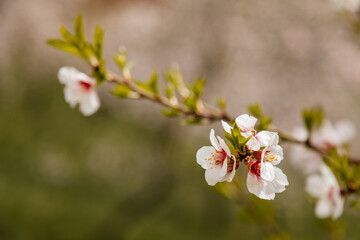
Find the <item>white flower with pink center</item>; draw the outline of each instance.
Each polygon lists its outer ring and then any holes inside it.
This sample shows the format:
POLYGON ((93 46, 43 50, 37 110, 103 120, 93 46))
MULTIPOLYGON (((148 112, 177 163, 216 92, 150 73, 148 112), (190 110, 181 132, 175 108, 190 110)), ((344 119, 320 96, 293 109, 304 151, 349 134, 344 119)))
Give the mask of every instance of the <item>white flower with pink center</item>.
POLYGON ((331 217, 336 220, 342 214, 344 205, 344 199, 341 194, 341 190, 335 176, 327 166, 323 165, 320 169, 320 174, 314 174, 309 176, 306 181, 306 191, 312 196, 319 199, 316 205, 315 210, 315 215, 319 218, 324 218, 331 217))
MULTIPOLYGON (((250 116, 247 114, 242 114, 235 119, 235 122, 239 128, 243 137, 247 138, 251 136, 250 140, 246 144, 251 150, 256 151, 260 149, 260 144, 257 139, 256 136, 255 125, 257 121, 258 120, 254 117, 250 116)), ((222 120, 222 125, 224 130, 229 133, 231 134, 231 131, 232 127, 227 123, 223 121, 222 120)))
POLYGON ((90 116, 98 110, 100 106, 100 101, 96 89, 96 80, 93 78, 81 72, 74 68, 70 67, 62 67, 58 72, 58 78, 60 82, 65 85, 64 92, 65 101, 73 108, 78 104, 80 110, 84 116, 90 116))
POLYGON ((266 131, 262 131, 257 135, 260 143, 263 149, 254 153, 255 159, 249 162, 247 166, 248 172, 247 183, 247 187, 249 191, 257 196, 262 199, 271 200, 275 198, 275 194, 283 192, 288 184, 287 176, 279 168, 274 166, 280 163, 283 158, 283 152, 281 146, 278 145, 279 137, 277 133, 273 132, 266 131))
POLYGON ((219 136, 215 137, 215 133, 213 128, 210 133, 210 140, 213 146, 205 146, 199 149, 196 154, 197 162, 201 167, 205 169, 205 178, 208 184, 212 186, 219 182, 227 181, 231 182, 234 176, 237 167, 237 163, 229 148, 224 141, 219 136))

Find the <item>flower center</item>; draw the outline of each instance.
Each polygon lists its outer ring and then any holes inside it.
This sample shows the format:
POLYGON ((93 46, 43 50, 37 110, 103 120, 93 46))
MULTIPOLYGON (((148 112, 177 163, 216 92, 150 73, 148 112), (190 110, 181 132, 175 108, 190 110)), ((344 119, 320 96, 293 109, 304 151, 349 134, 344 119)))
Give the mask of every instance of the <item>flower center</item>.
POLYGON ((88 91, 92 88, 92 84, 89 83, 81 80, 78 81, 78 82, 80 86, 83 90, 88 91))
POLYGON ((222 165, 227 156, 226 152, 223 150, 221 151, 217 151, 214 153, 212 155, 216 165, 222 165))
POLYGON ((250 166, 249 168, 252 173, 258 176, 260 176, 261 170, 261 162, 259 161, 253 162, 255 161, 251 162, 250 163, 249 162, 250 166))
POLYGON ((266 152, 265 155, 266 162, 267 161, 271 163, 275 162, 273 161, 278 161, 279 155, 280 154, 276 154, 272 152, 266 152))

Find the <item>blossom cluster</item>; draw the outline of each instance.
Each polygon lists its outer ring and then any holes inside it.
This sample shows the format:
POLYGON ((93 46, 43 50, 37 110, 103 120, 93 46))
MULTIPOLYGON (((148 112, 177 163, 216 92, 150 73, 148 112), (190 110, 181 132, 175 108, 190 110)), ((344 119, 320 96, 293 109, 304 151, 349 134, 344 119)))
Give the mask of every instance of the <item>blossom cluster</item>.
POLYGON ((233 129, 238 129, 242 138, 246 140, 245 145, 245 149, 236 149, 236 144, 232 146, 233 150, 231 152, 229 147, 221 137, 216 136, 213 128, 210 132, 210 139, 212 146, 204 146, 198 150, 196 156, 197 162, 201 167, 205 169, 205 178, 208 184, 212 186, 219 182, 232 181, 241 161, 245 164, 248 173, 247 178, 247 187, 249 191, 262 199, 271 200, 275 198, 275 194, 283 192, 288 184, 287 177, 280 168, 276 167, 283 159, 283 152, 282 148, 279 144, 279 136, 277 132, 263 131, 256 133, 255 126, 257 118, 244 114, 237 117, 233 126, 232 126, 222 120, 222 124, 225 134, 236 139, 236 131, 233 129))
MULTIPOLYGON (((306 176, 306 191, 312 196, 318 200, 315 209, 315 215, 320 218, 332 217, 334 219, 340 217, 343 211, 344 201, 339 184, 335 176, 329 168, 324 164, 320 155, 316 152, 303 146, 292 146, 291 157, 291 163, 306 176)), ((305 128, 301 127, 296 128, 293 133, 294 137, 300 141, 309 141, 310 144, 325 152, 335 148, 339 151, 344 152, 344 145, 350 141, 355 136, 355 127, 351 122, 343 120, 333 124, 326 119, 319 128, 315 129, 309 134, 305 128)))

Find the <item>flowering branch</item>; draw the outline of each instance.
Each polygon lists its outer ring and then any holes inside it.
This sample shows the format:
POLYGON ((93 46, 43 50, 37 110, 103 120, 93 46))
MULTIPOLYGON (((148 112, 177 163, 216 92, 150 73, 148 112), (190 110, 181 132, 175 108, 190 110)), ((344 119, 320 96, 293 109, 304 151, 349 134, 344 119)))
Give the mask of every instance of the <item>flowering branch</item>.
POLYGON ((341 215, 344 202, 344 196, 351 193, 359 194, 360 184, 360 160, 347 157, 344 145, 352 136, 354 132, 353 127, 343 123, 334 127, 324 119, 324 115, 321 108, 312 108, 303 110, 304 127, 301 136, 281 130, 274 126, 271 119, 263 114, 260 105, 253 105, 249 107, 250 116, 245 113, 233 119, 226 111, 226 102, 219 97, 216 107, 204 102, 201 98, 206 79, 198 78, 190 85, 186 85, 178 69, 169 70, 165 74, 166 85, 164 91, 160 91, 158 84, 158 75, 155 71, 148 81, 138 81, 131 76, 131 63, 128 63, 126 52, 122 50, 113 58, 120 70, 121 76, 111 72, 106 69, 102 51, 103 47, 103 33, 100 27, 95 28, 93 43, 86 41, 83 29, 82 17, 78 16, 75 22, 75 34, 71 34, 64 26, 59 29, 64 39, 55 39, 47 41, 49 45, 77 56, 88 62, 92 70, 91 76, 84 74, 71 67, 64 67, 59 70, 58 76, 61 83, 65 84, 64 92, 66 101, 73 107, 80 104, 80 110, 84 115, 88 116, 96 112, 100 106, 100 101, 97 94, 96 86, 106 82, 114 84, 112 92, 116 97, 131 99, 146 99, 164 106, 163 114, 168 117, 183 117, 186 124, 200 124, 208 122, 221 121, 227 143, 220 136, 216 136, 214 130, 210 130, 210 139, 212 146, 205 146, 199 149, 196 155, 197 163, 205 169, 205 178, 208 184, 213 186, 219 182, 232 182, 236 171, 242 163, 248 172, 247 179, 247 187, 250 192, 262 199, 271 200, 275 198, 275 194, 283 192, 289 184, 286 175, 277 166, 283 159, 283 150, 279 144, 280 140, 304 146, 318 155, 309 159, 314 163, 318 160, 319 164, 310 169, 318 175, 309 175, 307 191, 313 196, 320 199, 317 209, 317 216, 322 217, 332 216, 334 219, 341 215), (321 194, 314 190, 314 186, 322 190, 321 194), (343 185, 340 187, 338 181, 343 185))

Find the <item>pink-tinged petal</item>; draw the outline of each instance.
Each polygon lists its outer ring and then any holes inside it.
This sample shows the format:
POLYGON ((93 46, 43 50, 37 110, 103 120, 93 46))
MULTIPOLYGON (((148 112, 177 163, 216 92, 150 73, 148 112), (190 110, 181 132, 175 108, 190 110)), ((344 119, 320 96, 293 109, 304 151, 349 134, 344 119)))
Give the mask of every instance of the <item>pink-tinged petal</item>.
POLYGON ((221 121, 224 131, 230 134, 231 134, 231 131, 232 127, 226 122, 222 120, 221 121))
POLYGON ((261 178, 266 181, 271 182, 274 180, 275 176, 275 172, 274 167, 271 163, 267 162, 263 162, 262 164, 261 162, 260 174, 261 178))
POLYGON ((64 66, 66 67, 61 67, 58 72, 58 78, 60 82, 60 83, 65 84, 72 83, 70 82, 75 82, 77 79, 78 75, 80 72, 76 69, 72 67, 70 67, 64 66))
POLYGON ((100 105, 100 101, 97 94, 95 90, 87 93, 83 93, 83 98, 81 99, 80 106, 80 110, 84 116, 89 116, 93 114, 99 109, 100 105))
POLYGON ((255 137, 252 137, 246 144, 247 147, 254 151, 256 151, 260 150, 260 144, 256 139, 255 137))
POLYGON ((331 216, 333 211, 333 206, 330 200, 326 198, 323 198, 318 201, 315 208, 315 215, 319 218, 326 218, 331 216))
POLYGON ((215 132, 214 129, 211 129, 210 134, 210 139, 211 143, 213 146, 217 151, 221 151, 222 149, 218 141, 215 136, 215 132))
POLYGON ((264 182, 260 177, 255 174, 254 174, 251 172, 249 172, 247 176, 247 180, 246 184, 249 192, 256 195, 256 196, 260 197, 260 195, 264 187, 264 182))
POLYGON ((257 119, 254 117, 250 116, 247 114, 243 114, 239 116, 234 120, 239 128, 243 131, 248 131, 254 129, 257 119))
POLYGON ((215 148, 208 146, 204 146, 199 149, 196 154, 196 159, 198 164, 201 165, 202 168, 207 169, 208 169, 215 164, 215 161, 212 155, 213 154, 216 152, 215 148))
POLYGON ((306 180, 306 185, 305 190, 312 196, 318 198, 322 198, 326 196, 327 194, 327 186, 325 185, 323 177, 317 174, 313 174, 315 175, 310 175, 306 180))
POLYGON ((220 147, 225 151, 228 156, 231 156, 231 152, 228 146, 224 141, 222 138, 218 137, 220 147))

